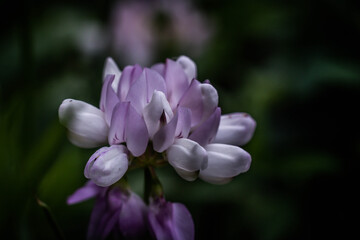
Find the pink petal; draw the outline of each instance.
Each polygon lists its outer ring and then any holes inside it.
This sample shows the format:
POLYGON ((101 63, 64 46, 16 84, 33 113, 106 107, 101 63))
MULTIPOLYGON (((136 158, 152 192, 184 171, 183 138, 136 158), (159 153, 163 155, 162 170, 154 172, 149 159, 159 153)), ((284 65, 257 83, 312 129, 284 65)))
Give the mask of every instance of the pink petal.
POLYGON ((151 67, 151 69, 156 71, 157 72, 162 76, 164 77, 165 75, 165 64, 161 63, 158 63, 154 65, 151 67))
POLYGON ((131 153, 135 156, 139 156, 143 154, 145 151, 147 147, 149 139, 149 137, 146 125, 144 120, 138 112, 130 105, 128 111, 126 125, 125 134, 126 132, 126 139, 127 147, 131 153))
POLYGON ((173 203, 172 206, 172 227, 171 227, 173 238, 175 240, 182 240, 187 239, 189 240, 194 239, 195 233, 193 220, 189 211, 183 204, 179 203, 173 203))
POLYGON ((217 132, 220 120, 221 113, 221 109, 218 107, 209 118, 205 121, 199 126, 190 134, 189 139, 193 140, 199 143, 200 145, 205 146, 211 142, 215 136, 217 132))
POLYGON ((167 202, 162 198, 154 200, 150 205, 148 216, 150 230, 157 240, 194 240, 194 223, 190 213, 184 205, 180 203, 175 203, 167 202))
POLYGON ((121 102, 116 105, 113 111, 108 138, 108 141, 110 145, 122 143, 126 141, 125 131, 125 127, 127 123, 127 116, 128 108, 130 104, 127 102, 121 102))
POLYGON ((129 102, 123 102, 118 104, 115 108, 113 116, 111 123, 109 134, 109 144, 117 144, 125 142, 127 143, 127 147, 134 156, 138 156, 142 155, 145 151, 149 140, 149 136, 146 125, 144 120, 141 116, 132 106, 129 102))
POLYGON ((118 84, 117 94, 120 100, 121 101, 125 101, 126 98, 130 88, 135 81, 140 77, 142 73, 142 69, 141 66, 137 65, 133 65, 135 66, 129 66, 125 67, 120 78, 119 85, 118 84))
POLYGON ((107 75, 114 75, 115 77, 114 82, 113 80, 112 87, 115 92, 117 90, 117 86, 119 82, 119 79, 121 75, 121 72, 118 67, 114 60, 110 57, 108 57, 105 62, 105 64, 103 72, 103 82, 104 82, 107 75))
POLYGON ((134 83, 130 88, 127 96, 125 101, 130 101, 132 105, 140 115, 144 108, 150 101, 153 94, 154 90, 163 91, 166 95, 166 88, 165 83, 163 78, 160 74, 153 70, 145 68, 142 73, 140 77, 134 83))
POLYGON ((153 144, 154 150, 158 152, 162 152, 164 151, 172 145, 176 137, 187 136, 190 130, 190 124, 191 114, 189 110, 185 108, 179 108, 178 111, 170 122, 162 127, 154 136, 153 140, 153 144))
POLYGON ((178 110, 178 120, 175 133, 175 137, 178 138, 187 138, 189 134, 191 127, 191 113, 190 109, 182 107, 179 107, 178 110))
POLYGON ((168 58, 166 62, 165 73, 165 79, 167 90, 167 98, 169 101, 170 105, 174 110, 179 102, 179 101, 182 96, 187 89, 190 83, 183 69, 180 64, 176 62, 169 59, 168 58))
POLYGON ((123 197, 124 200, 122 208, 119 215, 119 228, 123 236, 133 239, 140 239, 146 232, 146 227, 145 215, 147 211, 147 208, 143 200, 139 196, 132 192, 131 192, 125 197, 123 197))
POLYGON ((105 119, 108 125, 110 125, 112 115, 114 107, 119 101, 119 100, 116 94, 111 85, 114 80, 115 76, 116 75, 107 75, 105 78, 102 89, 100 103, 100 108, 105 114, 105 119))
POLYGON ((153 146, 154 150, 158 152, 162 152, 166 150, 174 141, 177 124, 178 122, 178 118, 179 114, 175 114, 175 115, 171 121, 167 124, 162 127, 154 136, 153 141, 153 146))
POLYGON ((71 195, 67 198, 67 204, 70 205, 85 201, 98 195, 103 188, 102 188, 98 186, 93 182, 92 181, 88 181, 84 186, 78 189, 71 195))
POLYGON ((198 80, 193 79, 190 85, 181 98, 178 105, 182 107, 185 107, 191 110, 192 116, 192 121, 191 123, 192 127, 197 125, 202 120, 203 110, 203 106, 201 90, 201 84, 198 80))

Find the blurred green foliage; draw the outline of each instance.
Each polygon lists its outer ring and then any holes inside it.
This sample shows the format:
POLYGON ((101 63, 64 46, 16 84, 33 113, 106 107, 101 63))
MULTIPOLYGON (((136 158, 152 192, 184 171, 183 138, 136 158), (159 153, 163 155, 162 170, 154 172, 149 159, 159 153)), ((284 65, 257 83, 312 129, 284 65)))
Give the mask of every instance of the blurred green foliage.
MULTIPOLYGON (((357 203, 355 182, 359 171, 360 148, 358 115, 360 87, 360 22, 359 7, 355 1, 227 1, 201 0, 193 3, 214 23, 215 35, 204 53, 196 58, 200 80, 209 79, 218 90, 223 113, 242 111, 251 114, 258 124, 253 140, 244 148, 253 156, 253 162, 250 171, 237 177, 228 185, 216 186, 201 181, 189 182, 180 179, 171 167, 164 167, 158 170, 168 200, 184 203, 193 215, 197 239, 322 239, 330 237, 349 238, 356 225, 350 219, 357 216, 354 207, 357 203)), ((57 239, 47 218, 36 202, 36 195, 49 206, 67 239, 84 239, 93 201, 71 206, 66 206, 66 197, 85 182, 83 167, 94 149, 84 150, 71 145, 66 138, 66 130, 58 123, 57 110, 63 98, 75 98, 97 105, 100 93, 103 62, 108 55, 112 56, 110 48, 106 48, 94 55, 85 54, 78 42, 78 34, 85 25, 95 23, 106 28, 114 1, 40 1, 36 2, 24 1, 20 4, 5 0, 1 5, 0 78, 0 179, 1 192, 0 223, 3 239, 57 239)), ((134 191, 142 195, 143 176, 141 170, 129 173, 129 179, 134 191)), ((175 47, 160 50, 157 61, 183 54, 175 47)), ((114 59, 126 63, 126 59, 114 59)))

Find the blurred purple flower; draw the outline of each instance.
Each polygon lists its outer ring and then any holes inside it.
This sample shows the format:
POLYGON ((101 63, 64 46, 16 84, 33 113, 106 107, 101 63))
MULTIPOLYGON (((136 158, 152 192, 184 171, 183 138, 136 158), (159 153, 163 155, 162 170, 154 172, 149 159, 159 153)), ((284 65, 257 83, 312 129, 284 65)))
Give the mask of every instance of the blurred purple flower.
POLYGON ((122 236, 128 239, 137 239, 144 236, 146 233, 146 219, 147 207, 139 196, 129 190, 124 190, 117 186, 105 188, 99 187, 91 181, 87 181, 86 185, 76 191, 69 197, 67 201, 70 205, 84 201, 91 198, 96 197, 96 201, 90 219, 87 236, 87 239, 105 239, 112 232, 120 232, 122 236))
POLYGON ((148 212, 148 218, 150 230, 153 236, 158 240, 190 240, 194 239, 194 223, 190 213, 184 205, 180 203, 167 202, 163 197, 159 197, 155 199, 151 199, 148 212))
POLYGON ((107 59, 104 70, 103 85, 99 109, 80 101, 68 99, 63 102, 59 109, 60 120, 69 130, 69 137, 71 142, 80 147, 89 147, 102 146, 107 142, 112 146, 99 149, 90 159, 85 170, 85 176, 101 186, 109 186, 118 181, 125 173, 133 158, 151 153, 146 152, 150 140, 154 151, 160 153, 166 152, 168 161, 182 178, 192 182, 198 177, 211 183, 222 184, 227 182, 237 175, 248 170, 251 162, 251 157, 248 153, 238 146, 247 143, 252 136, 255 129, 256 123, 248 114, 236 113, 221 116, 221 111, 218 105, 218 95, 216 89, 207 81, 200 83, 196 78, 196 65, 192 60, 182 55, 175 61, 167 59, 165 64, 159 63, 150 68, 143 68, 138 65, 128 66, 121 72, 111 58, 107 59))
POLYGON ((113 50, 119 55, 131 63, 149 64, 153 59, 155 54, 165 45, 171 45, 173 44, 183 52, 198 55, 201 53, 213 34, 213 28, 208 19, 193 6, 190 1, 184 0, 174 0, 166 1, 156 0, 144 1, 138 0, 136 1, 130 1, 120 2, 113 8, 112 17, 113 50))

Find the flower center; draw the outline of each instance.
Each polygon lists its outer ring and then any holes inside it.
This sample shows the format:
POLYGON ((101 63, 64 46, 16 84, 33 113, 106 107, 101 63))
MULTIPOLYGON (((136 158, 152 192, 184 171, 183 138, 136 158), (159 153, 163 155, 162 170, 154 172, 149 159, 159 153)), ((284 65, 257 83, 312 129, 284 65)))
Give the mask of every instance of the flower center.
POLYGON ((146 150, 144 154, 138 157, 132 157, 130 161, 129 170, 146 167, 150 166, 155 167, 163 166, 163 165, 167 164, 167 159, 166 154, 165 152, 161 153, 159 153, 153 150, 153 146, 151 142, 149 142, 149 143, 146 150))

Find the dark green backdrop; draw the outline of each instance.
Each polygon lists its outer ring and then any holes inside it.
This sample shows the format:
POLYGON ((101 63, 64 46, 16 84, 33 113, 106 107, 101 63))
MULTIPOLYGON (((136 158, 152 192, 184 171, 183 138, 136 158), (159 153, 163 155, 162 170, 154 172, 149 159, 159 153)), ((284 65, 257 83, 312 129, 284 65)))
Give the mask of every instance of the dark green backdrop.
MULTIPOLYGON (((180 178, 170 166, 158 170, 168 200, 186 204, 194 219, 197 239, 325 239, 331 237, 347 239, 355 232, 357 225, 356 198, 360 151, 359 129, 360 59, 360 9, 356 2, 328 0, 308 1, 230 1, 203 0, 194 2, 195 6, 213 22, 214 34, 203 53, 192 58, 197 62, 200 80, 209 79, 218 90, 223 113, 240 111, 252 114, 258 125, 252 141, 244 147, 254 157, 250 171, 237 177, 228 185, 216 186, 201 181, 187 182, 180 178)), ((76 98, 97 105, 100 93, 102 69, 105 58, 114 55, 107 46, 95 55, 88 56, 79 50, 72 35, 79 30, 84 22, 91 21, 105 27, 109 25, 109 14, 114 1, 26 1, 18 2, 5 0, 0 3, 0 22, 1 30, 0 53, 0 213, 1 239, 57 239, 43 209, 36 204, 36 196, 49 206, 66 239, 84 239, 93 200, 69 207, 65 204, 66 197, 85 182, 83 171, 86 161, 94 151, 77 148, 67 141, 65 129, 58 123, 57 108, 64 98, 76 98)), ((170 44, 155 54, 157 61, 183 54, 177 47, 170 44)), ((133 171, 129 177, 132 187, 138 194, 142 194, 143 175, 142 171, 133 171)), ((127 60, 114 57, 123 69, 127 60)))

